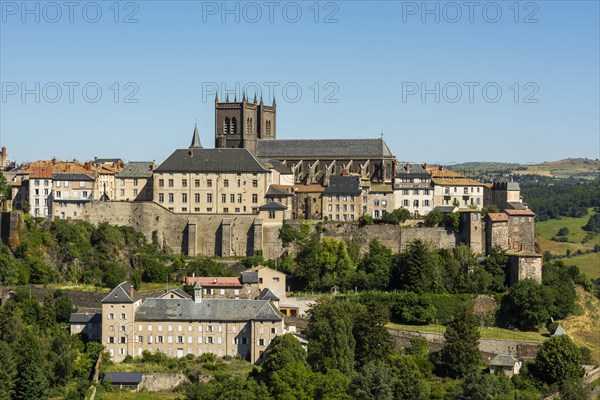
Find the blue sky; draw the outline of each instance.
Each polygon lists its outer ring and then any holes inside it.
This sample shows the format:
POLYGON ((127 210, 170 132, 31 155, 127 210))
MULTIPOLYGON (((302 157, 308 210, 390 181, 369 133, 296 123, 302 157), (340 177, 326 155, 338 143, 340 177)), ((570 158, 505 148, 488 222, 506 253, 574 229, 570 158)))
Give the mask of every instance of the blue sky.
POLYGON ((273 87, 278 107, 277 138, 342 138, 379 137, 381 133, 399 160, 448 163, 470 161, 540 162, 572 157, 598 158, 600 149, 599 100, 599 1, 473 2, 472 10, 462 2, 341 1, 337 2, 207 2, 197 1, 77 2, 72 10, 63 2, 52 3, 32 1, 26 3, 1 0, 2 20, 0 35, 0 80, 2 84, 0 119, 1 143, 7 146, 10 158, 20 161, 54 157, 63 158, 121 157, 126 160, 163 160, 173 149, 188 146, 196 120, 204 147, 214 146, 213 86, 232 91, 247 85, 253 98, 252 82, 259 84, 266 102, 273 87))

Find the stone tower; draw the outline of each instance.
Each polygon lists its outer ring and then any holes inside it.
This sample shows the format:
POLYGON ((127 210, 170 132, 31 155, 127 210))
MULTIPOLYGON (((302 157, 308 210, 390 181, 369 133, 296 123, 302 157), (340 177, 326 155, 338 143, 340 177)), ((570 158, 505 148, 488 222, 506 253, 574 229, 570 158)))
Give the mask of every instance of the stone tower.
POLYGON ((228 95, 225 102, 219 102, 218 97, 215 97, 215 148, 246 148, 255 155, 256 151, 258 140, 265 139, 276 139, 276 103, 274 98, 271 106, 264 105, 262 95, 258 103, 255 95, 253 101, 249 101, 244 93, 241 103, 236 99, 230 103, 228 95))

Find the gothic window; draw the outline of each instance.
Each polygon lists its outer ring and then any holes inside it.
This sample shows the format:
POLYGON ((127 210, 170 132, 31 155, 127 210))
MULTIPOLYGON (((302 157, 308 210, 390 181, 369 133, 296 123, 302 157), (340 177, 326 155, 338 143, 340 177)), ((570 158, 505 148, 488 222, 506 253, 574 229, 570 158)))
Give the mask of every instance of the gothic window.
POLYGON ((233 117, 231 123, 231 128, 230 133, 233 134, 237 134, 237 121, 235 117, 233 117))
POLYGON ((226 134, 230 133, 231 131, 230 119, 227 117, 226 119, 225 117, 224 129, 223 133, 226 134))
POLYGON ((248 118, 247 121, 247 133, 251 135, 253 131, 252 122, 252 118, 248 118))
POLYGON ((266 123, 265 132, 267 136, 270 136, 271 132, 271 121, 266 121, 266 123))

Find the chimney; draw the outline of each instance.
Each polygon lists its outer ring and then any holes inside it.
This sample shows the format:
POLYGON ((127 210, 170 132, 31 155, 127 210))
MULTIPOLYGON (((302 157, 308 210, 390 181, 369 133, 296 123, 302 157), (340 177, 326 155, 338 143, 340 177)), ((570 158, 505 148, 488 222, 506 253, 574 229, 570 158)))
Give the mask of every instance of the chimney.
POLYGON ((7 153, 6 148, 7 147, 3 146, 1 152, 1 159, 2 163, 6 162, 7 158, 7 153))
POLYGON ((129 293, 131 298, 134 299, 134 290, 133 286, 130 285, 130 293, 129 293))
POLYGON ((201 303, 202 299, 202 293, 203 289, 202 288, 198 282, 197 281, 194 287, 194 299, 193 297, 194 303, 201 303))
POLYGON ((155 160, 152 160, 151 168, 152 172, 156 167, 156 165, 155 160))

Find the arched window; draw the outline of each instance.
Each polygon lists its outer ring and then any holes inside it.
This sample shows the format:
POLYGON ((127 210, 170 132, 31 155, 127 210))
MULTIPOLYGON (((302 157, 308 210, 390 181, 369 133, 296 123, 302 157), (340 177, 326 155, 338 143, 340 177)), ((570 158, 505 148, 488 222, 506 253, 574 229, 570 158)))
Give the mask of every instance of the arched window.
POLYGON ((234 118, 233 116, 231 125, 231 129, 230 133, 233 134, 237 134, 237 121, 235 117, 234 118))
POLYGON ((248 118, 247 121, 247 132, 248 134, 252 134, 253 130, 252 123, 252 118, 248 118))
POLYGON ((270 136, 271 132, 271 121, 266 121, 266 123, 265 132, 267 136, 270 136))
POLYGON ((223 131, 224 134, 228 134, 230 131, 230 120, 227 116, 225 119, 223 131))

